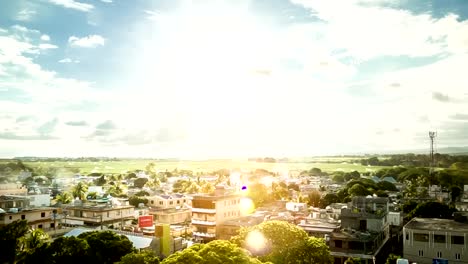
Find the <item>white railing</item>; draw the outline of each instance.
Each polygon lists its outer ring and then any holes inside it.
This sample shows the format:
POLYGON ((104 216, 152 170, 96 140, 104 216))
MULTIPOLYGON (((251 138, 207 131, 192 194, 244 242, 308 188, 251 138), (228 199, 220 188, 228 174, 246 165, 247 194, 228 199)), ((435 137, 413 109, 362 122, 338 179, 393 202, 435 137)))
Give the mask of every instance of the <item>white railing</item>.
POLYGON ((192 219, 192 224, 208 225, 216 225, 216 222, 212 221, 204 221, 200 220, 192 219))
POLYGON ((207 213, 211 213, 215 214, 216 213, 216 209, 212 209, 198 208, 192 208, 192 212, 207 213))
POLYGON ((195 236, 204 237, 213 237, 217 236, 215 234, 207 233, 197 232, 193 232, 194 237, 195 236))

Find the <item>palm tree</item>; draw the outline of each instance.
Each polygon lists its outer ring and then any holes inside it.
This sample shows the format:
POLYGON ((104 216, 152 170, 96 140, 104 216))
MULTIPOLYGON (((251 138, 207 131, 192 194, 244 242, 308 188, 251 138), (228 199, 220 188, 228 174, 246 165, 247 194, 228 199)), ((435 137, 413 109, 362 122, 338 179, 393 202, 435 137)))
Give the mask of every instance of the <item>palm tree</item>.
POLYGON ((72 195, 68 192, 64 192, 62 193, 57 195, 56 198, 56 202, 59 202, 63 204, 69 204, 72 200, 73 199, 72 195))
POLYGON ((20 243, 20 249, 18 257, 18 263, 27 262, 28 262, 27 259, 32 257, 31 256, 35 253, 34 252, 39 249, 46 243, 50 240, 50 236, 46 233, 40 228, 36 229, 30 229, 26 235, 21 238, 20 243))
POLYGON ((78 184, 73 187, 72 193, 74 198, 78 197, 80 201, 85 199, 85 196, 88 190, 88 185, 87 187, 86 183, 80 182, 78 184))

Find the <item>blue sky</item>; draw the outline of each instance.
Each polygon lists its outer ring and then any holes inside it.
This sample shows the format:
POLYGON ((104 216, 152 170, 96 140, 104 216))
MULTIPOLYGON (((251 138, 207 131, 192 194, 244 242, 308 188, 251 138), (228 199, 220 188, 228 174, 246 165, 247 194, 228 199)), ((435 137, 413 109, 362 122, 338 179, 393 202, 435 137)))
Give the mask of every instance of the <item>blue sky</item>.
POLYGON ((46 0, 16 1, 0 0, 0 157, 33 155, 42 156, 117 156, 201 158, 211 157, 290 156, 376 152, 428 148, 427 131, 438 131, 437 147, 468 146, 468 77, 468 1, 352 0, 231 0, 162 0, 46 0))

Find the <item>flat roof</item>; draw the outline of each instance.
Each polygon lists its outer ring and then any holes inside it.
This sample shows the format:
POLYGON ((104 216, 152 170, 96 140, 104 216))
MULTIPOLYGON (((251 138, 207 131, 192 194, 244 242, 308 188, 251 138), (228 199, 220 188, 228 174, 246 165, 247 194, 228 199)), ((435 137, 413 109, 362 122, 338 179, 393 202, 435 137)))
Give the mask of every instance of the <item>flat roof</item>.
POLYGON ((457 222, 453 220, 448 219, 430 218, 414 218, 406 224, 404 228, 419 230, 436 231, 451 231, 468 232, 468 224, 464 223, 457 222))

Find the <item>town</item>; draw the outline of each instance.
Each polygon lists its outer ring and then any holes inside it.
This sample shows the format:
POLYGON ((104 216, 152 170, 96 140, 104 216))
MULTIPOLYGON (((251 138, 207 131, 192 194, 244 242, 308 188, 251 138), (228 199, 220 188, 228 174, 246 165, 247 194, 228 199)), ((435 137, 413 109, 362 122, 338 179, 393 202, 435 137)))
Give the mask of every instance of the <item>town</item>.
MULTIPOLYGON (((41 161, 21 160, 5 160, 1 163, 0 210, 1 242, 3 246, 10 245, 8 254, 2 254, 2 263, 24 262, 33 259, 36 264, 46 253, 57 258, 57 263, 84 255, 85 248, 70 250, 67 245, 80 248, 75 239, 96 232, 111 232, 115 236, 131 242, 118 256, 109 248, 102 251, 112 253, 112 262, 130 263, 139 257, 146 263, 197 263, 192 248, 196 245, 211 245, 218 255, 225 254, 217 243, 229 241, 228 247, 246 249, 248 253, 241 251, 240 255, 250 259, 246 262, 269 261, 276 263, 292 263, 296 257, 302 263, 394 263, 398 260, 419 263, 432 263, 433 259, 446 260, 452 263, 466 263, 468 258, 464 250, 468 226, 468 179, 466 175, 468 156, 433 153, 429 155, 420 154, 392 155, 385 157, 343 157, 368 172, 335 170, 328 172, 315 167, 302 171, 292 170, 282 174, 264 169, 246 170, 221 168, 210 173, 185 170, 158 170, 158 162, 150 162, 144 168, 120 174, 90 173, 86 176, 79 173, 52 173, 50 169, 34 169, 34 164, 41 161), (45 251, 40 245, 47 245, 48 250, 55 248, 58 252, 45 251), (309 239, 316 242, 310 245, 300 244, 309 239), (279 234, 292 237, 283 241, 279 234), (297 253, 285 256, 286 251, 297 253)), ((262 162, 287 164, 288 160, 250 159, 261 168, 262 162)), ((112 263, 102 258, 96 263, 112 263)), ((208 257, 200 255, 201 260, 208 257)))

